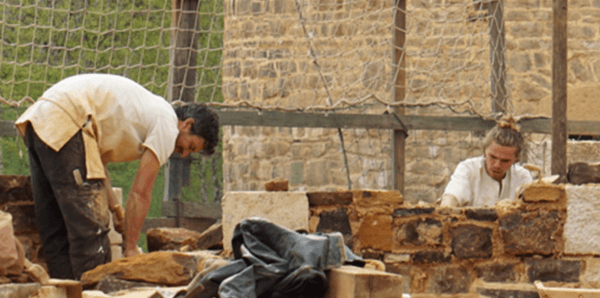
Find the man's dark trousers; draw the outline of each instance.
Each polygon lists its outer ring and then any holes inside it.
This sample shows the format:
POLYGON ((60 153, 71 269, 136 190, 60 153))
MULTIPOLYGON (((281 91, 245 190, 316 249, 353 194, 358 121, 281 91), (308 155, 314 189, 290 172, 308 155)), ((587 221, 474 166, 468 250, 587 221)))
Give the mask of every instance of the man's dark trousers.
POLYGON ((65 279, 79 279, 83 273, 105 263, 110 262, 110 243, 108 237, 110 215, 107 208, 106 195, 106 189, 101 180, 86 180, 85 150, 81 130, 74 136, 57 152, 45 144, 36 134, 33 128, 29 123, 26 134, 26 140, 30 164, 32 188, 35 205, 36 219, 42 242, 42 246, 51 277, 65 279), (84 183, 77 183, 74 176, 74 170, 79 170, 84 183))

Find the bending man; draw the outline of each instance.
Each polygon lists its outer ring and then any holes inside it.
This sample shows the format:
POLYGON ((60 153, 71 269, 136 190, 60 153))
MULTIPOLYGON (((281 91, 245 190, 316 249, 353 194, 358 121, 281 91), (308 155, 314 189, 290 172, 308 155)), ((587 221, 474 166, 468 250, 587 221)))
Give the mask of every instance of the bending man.
POLYGON ((178 153, 182 158, 196 151, 212 155, 218 142, 219 127, 217 114, 202 103, 174 106, 130 79, 116 75, 100 74, 84 74, 66 78, 51 87, 16 121, 16 125, 28 148, 36 218, 50 275, 54 278, 79 279, 84 272, 110 261, 110 245, 107 235, 109 230, 110 208, 114 209, 114 197, 106 165, 110 162, 125 162, 140 160, 139 167, 127 197, 123 227, 124 253, 126 257, 138 254, 137 245, 143 222, 150 207, 153 184, 161 166, 165 164, 171 154, 178 153))
POLYGON ((513 118, 509 118, 507 121, 501 120, 486 136, 483 143, 484 147, 484 155, 462 161, 456 168, 441 198, 441 207, 454 207, 473 206, 478 207, 493 206, 498 202, 504 200, 514 200, 516 196, 516 191, 519 186, 531 182, 532 178, 529 171, 517 164, 524 146, 524 140, 513 118))

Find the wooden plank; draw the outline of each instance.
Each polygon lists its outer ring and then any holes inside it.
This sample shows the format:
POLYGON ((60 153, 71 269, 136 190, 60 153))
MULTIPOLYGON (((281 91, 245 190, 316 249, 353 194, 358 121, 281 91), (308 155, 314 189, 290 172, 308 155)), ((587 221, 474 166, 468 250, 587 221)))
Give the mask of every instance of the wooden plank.
MULTIPOLYGON (((220 219, 222 215, 221 202, 210 203, 190 202, 181 202, 180 214, 182 217, 193 218, 205 218, 220 219)), ((162 211, 162 216, 168 217, 177 216, 176 203, 172 201, 167 202, 163 202, 162 211)))
MULTIPOLYGON (((260 115, 256 112, 228 111, 216 111, 220 116, 220 124, 224 126, 230 125, 241 126, 301 127, 326 128, 361 128, 395 130, 403 127, 391 114, 375 115, 331 114, 327 115, 314 113, 305 113, 265 112, 260 115), (266 114, 275 115, 267 120, 263 118, 266 114), (241 121, 240 117, 248 121, 241 121)), ((493 121, 485 120, 475 117, 450 117, 416 116, 407 115, 398 117, 409 130, 436 130, 459 131, 487 131, 495 125, 493 121)), ((571 121, 566 124, 568 134, 579 135, 600 136, 600 121, 571 121)), ((520 127, 522 132, 552 134, 552 118, 538 118, 536 119, 526 119, 519 122, 520 127)), ((7 136, 18 136, 13 126, 14 121, 0 121, 0 134, 7 136)))
POLYGON ((567 171, 567 142, 568 138, 567 117, 567 44, 568 40, 567 35, 567 18, 568 0, 553 0, 553 45, 552 68, 552 141, 551 174, 566 177, 567 171))
POLYGON ((14 126, 14 121, 12 121, 0 120, 0 137, 14 137, 18 135, 17 132, 16 128, 14 126))
POLYGON ((504 56, 505 44, 505 29, 503 17, 503 11, 504 5, 501 0, 495 0, 490 2, 488 7, 490 16, 490 56, 492 68, 490 82, 491 82, 492 104, 492 112, 497 113, 506 113, 506 85, 505 81, 506 65, 504 56))
MULTIPOLYGON (((198 10, 199 4, 199 0, 172 0, 172 12, 171 27, 174 28, 171 32, 171 38, 170 61, 172 66, 169 69, 169 78, 168 101, 180 100, 187 102, 193 102, 195 97, 197 71, 196 67, 197 63, 197 56, 199 17, 198 10)), ((175 158, 170 158, 165 169, 165 185, 163 201, 167 201, 171 200, 178 201, 181 197, 181 188, 188 183, 191 161, 189 158, 185 159, 177 158, 179 154, 174 154, 175 158)), ((180 210, 176 209, 177 226, 180 224, 180 210)))
MULTIPOLYGON (((214 224, 218 220, 206 218, 202 219, 190 218, 181 218, 180 226, 179 227, 194 231, 200 232, 201 233, 207 229, 214 224)), ((159 218, 146 218, 143 224, 141 232, 146 233, 148 229, 161 228, 177 228, 177 220, 174 218, 168 218, 163 217, 159 218)))
MULTIPOLYGON (((406 28, 406 0, 396 0, 395 4, 393 45, 394 43, 393 71, 395 79, 392 97, 394 102, 404 102, 406 95, 406 67, 405 50, 406 28)), ((407 136, 406 128, 402 127, 399 129, 395 129, 393 135, 393 153, 392 158, 393 170, 392 185, 393 189, 397 190, 404 195, 405 183, 405 140, 407 136)), ((405 116, 405 109, 402 107, 397 107, 393 110, 396 116, 405 116)))

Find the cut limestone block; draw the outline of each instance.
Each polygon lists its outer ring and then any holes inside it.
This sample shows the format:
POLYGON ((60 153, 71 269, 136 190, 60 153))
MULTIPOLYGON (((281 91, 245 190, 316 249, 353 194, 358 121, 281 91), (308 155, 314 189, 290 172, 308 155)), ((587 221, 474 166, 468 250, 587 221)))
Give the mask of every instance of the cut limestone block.
POLYGON ((250 217, 259 217, 267 219, 274 223, 293 230, 309 231, 309 206, 307 197, 305 192, 272 192, 251 191, 247 192, 229 192, 225 194, 222 200, 222 213, 223 249, 231 251, 231 241, 235 227, 240 221, 250 217))
POLYGON ((0 297, 5 298, 15 298, 28 297, 32 294, 39 290, 42 286, 38 283, 13 283, 9 284, 0 285, 0 297))
POLYGON ((37 291, 28 297, 31 298, 71 298, 67 296, 66 289, 52 286, 43 286, 37 291))
POLYGON ((567 213, 563 235, 565 243, 564 248, 565 254, 572 254, 576 255, 589 254, 595 255, 600 254, 600 203, 597 198, 600 197, 600 185, 589 184, 580 186, 570 185, 566 185, 567 198, 567 213))
POLYGON ((328 277, 328 281, 327 290, 324 298, 395 298, 403 296, 403 289, 402 276, 397 274, 368 269, 352 266, 342 266, 338 268, 332 269, 327 273, 328 277))
POLYGON ((546 183, 535 181, 523 187, 520 194, 524 202, 557 202, 566 197, 565 189, 563 185, 546 184, 546 183))
POLYGON ((600 289, 588 289, 576 288, 554 287, 549 287, 545 286, 542 282, 538 281, 534 283, 541 298, 600 298, 600 289))
POLYGON ((82 286, 81 282, 75 280, 61 279, 53 279, 51 278, 48 283, 47 285, 52 286, 59 288, 64 289, 68 298, 81 298, 82 296, 82 286))

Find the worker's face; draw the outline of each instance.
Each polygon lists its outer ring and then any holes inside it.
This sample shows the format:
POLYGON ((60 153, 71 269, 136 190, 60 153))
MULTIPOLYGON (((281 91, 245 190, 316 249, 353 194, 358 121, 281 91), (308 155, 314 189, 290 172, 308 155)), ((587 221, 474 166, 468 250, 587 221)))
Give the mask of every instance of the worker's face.
POLYGON ((494 179, 498 181, 502 180, 508 170, 517 160, 515 153, 517 148, 513 147, 502 146, 492 141, 491 143, 485 151, 485 155, 486 173, 494 179))
POLYGON ((178 122, 179 134, 176 140, 175 148, 174 153, 178 153, 181 157, 185 157, 192 153, 200 152, 204 147, 205 143, 205 139, 199 136, 190 133, 191 126, 194 122, 193 118, 186 119, 188 120, 178 122))

